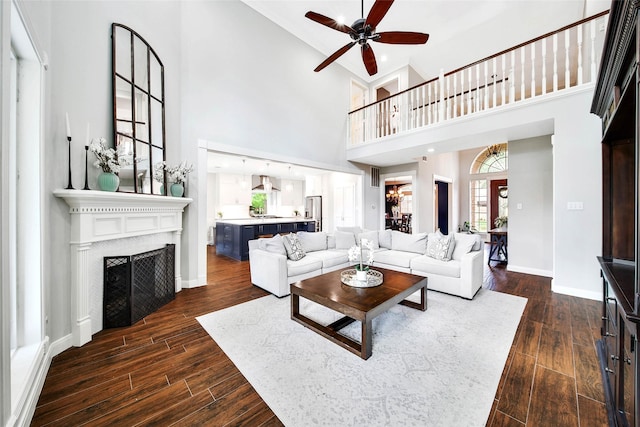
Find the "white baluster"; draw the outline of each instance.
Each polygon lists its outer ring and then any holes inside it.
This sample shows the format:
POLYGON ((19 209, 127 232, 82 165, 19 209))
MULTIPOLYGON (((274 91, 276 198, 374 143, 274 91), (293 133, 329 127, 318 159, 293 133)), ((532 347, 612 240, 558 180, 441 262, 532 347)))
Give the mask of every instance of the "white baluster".
POLYGON ((496 108, 497 97, 496 76, 497 71, 496 70, 496 59, 494 56, 492 63, 493 70, 492 73, 492 82, 493 82, 491 91, 493 96, 492 97, 492 108, 496 108))
POLYGON ((445 120, 450 119, 451 116, 450 111, 451 104, 450 99, 450 76, 446 76, 448 77, 445 77, 446 83, 445 104, 445 120))
POLYGON ((467 114, 471 114, 473 110, 472 109, 472 73, 471 68, 467 68, 468 78, 468 85, 467 106, 467 114))
POLYGON ((578 54, 578 69, 577 84, 580 85, 583 83, 583 71, 582 48, 582 24, 577 26, 577 32, 578 54))
POLYGON ((483 109, 485 110, 489 108, 489 99, 488 72, 488 63, 486 60, 484 63, 484 104, 483 109))
POLYGON ((570 44, 570 29, 566 30, 565 31, 565 89, 568 89, 570 86, 570 58, 569 54, 570 44))
POLYGON ((558 42, 558 38, 557 33, 553 35, 553 92, 559 91, 558 90, 558 81, 557 66, 558 68, 557 60, 558 42))
POLYGON ((440 96, 439 101, 440 99, 440 104, 438 114, 438 120, 439 122, 443 121, 445 117, 445 113, 444 108, 445 108, 444 91, 445 86, 444 85, 444 73, 442 69, 441 68, 438 81, 439 83, 439 89, 437 86, 437 90, 439 90, 440 96))
POLYGON ((509 73, 509 103, 514 103, 515 101, 515 51, 511 51, 511 67, 509 73))
POLYGON ((480 90, 479 86, 480 78, 480 68, 479 64, 476 64, 476 83, 475 104, 475 110, 473 111, 479 111, 480 105, 480 90))
POLYGON ((521 49, 521 85, 520 89, 521 93, 520 96, 520 100, 524 100, 526 98, 525 89, 525 48, 524 45, 521 49))
POLYGON ((458 73, 456 73, 452 76, 453 78, 453 113, 452 115, 454 118, 458 116, 458 108, 457 79, 458 73))
POLYGON ((530 82, 531 88, 531 97, 535 97, 536 95, 536 87, 535 66, 535 47, 536 45, 534 41, 531 45, 531 84, 530 82))
POLYGON ((506 75, 506 55, 502 54, 501 68, 501 72, 500 74, 502 78, 501 87, 501 100, 500 104, 503 105, 506 103, 506 83, 505 79, 506 75))
POLYGON ((433 108, 432 101, 432 90, 433 82, 430 82, 428 86, 428 102, 427 106, 428 110, 428 123, 431 124, 435 121, 433 121, 432 108, 433 108))
POLYGON ((416 122, 416 107, 415 109, 416 104, 414 95, 414 91, 413 90, 409 92, 410 98, 410 106, 411 114, 410 123, 411 129, 415 129, 417 127, 416 122))
POLYGON ((547 82, 546 73, 546 46, 548 39, 544 39, 541 41, 542 57, 542 70, 541 75, 542 83, 542 95, 546 94, 547 90, 546 86, 547 82))
POLYGON ((426 125, 425 120, 425 116, 424 112, 425 106, 426 108, 425 101, 426 101, 424 97, 425 91, 426 90, 425 85, 423 85, 418 88, 418 92, 420 95, 420 127, 422 127, 426 125))

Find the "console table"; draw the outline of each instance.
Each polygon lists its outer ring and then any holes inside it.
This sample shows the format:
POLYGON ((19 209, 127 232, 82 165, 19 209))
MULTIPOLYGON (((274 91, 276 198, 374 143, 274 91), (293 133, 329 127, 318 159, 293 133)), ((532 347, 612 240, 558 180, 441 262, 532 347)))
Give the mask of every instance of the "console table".
POLYGON ((490 250, 488 260, 488 264, 492 261, 508 263, 507 238, 507 229, 504 227, 489 230, 490 240, 490 250))

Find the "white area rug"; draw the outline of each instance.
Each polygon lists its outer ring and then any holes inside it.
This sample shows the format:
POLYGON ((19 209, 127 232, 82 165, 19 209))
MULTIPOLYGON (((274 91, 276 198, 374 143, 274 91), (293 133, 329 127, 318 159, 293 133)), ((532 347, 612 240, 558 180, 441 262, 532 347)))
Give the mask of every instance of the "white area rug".
MULTIPOLYGON (((518 324, 526 303, 526 299, 482 289, 472 301, 435 292, 428 291, 428 310, 424 312, 399 305, 374 319, 373 354, 366 361, 290 319, 290 297, 280 299, 269 296, 202 316, 197 319, 230 358, 283 423, 289 427, 320 425, 327 426, 483 426, 487 421, 503 368, 518 324)), ((326 325, 341 315, 301 298, 301 313, 326 325)), ((355 322, 343 330, 345 334, 360 340, 360 322, 355 322)))

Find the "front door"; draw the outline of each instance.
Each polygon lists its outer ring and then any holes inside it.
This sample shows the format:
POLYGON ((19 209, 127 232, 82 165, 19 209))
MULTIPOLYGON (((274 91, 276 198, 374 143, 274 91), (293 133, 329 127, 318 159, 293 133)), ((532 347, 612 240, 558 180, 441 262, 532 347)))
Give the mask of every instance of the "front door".
POLYGON ((495 219, 500 216, 507 216, 507 209, 506 211, 507 203, 507 179, 490 180, 490 214, 489 212, 490 222, 488 225, 488 229, 495 228, 495 219))
POLYGON ((436 186, 437 216, 436 227, 440 229, 441 233, 447 235, 449 225, 448 221, 449 215, 449 187, 447 182, 439 181, 435 181, 436 186))

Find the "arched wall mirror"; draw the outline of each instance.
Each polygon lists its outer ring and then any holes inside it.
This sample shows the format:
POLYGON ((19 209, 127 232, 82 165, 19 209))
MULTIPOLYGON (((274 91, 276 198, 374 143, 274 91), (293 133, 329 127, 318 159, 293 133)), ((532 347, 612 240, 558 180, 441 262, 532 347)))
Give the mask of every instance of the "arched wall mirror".
POLYGON ((119 155, 129 157, 130 163, 119 172, 120 182, 119 191, 152 194, 161 194, 162 184, 166 189, 166 176, 161 183, 153 180, 153 165, 165 160, 165 120, 164 69, 162 63, 153 49, 142 37, 133 30, 121 24, 112 23, 113 117, 114 139, 119 155))

